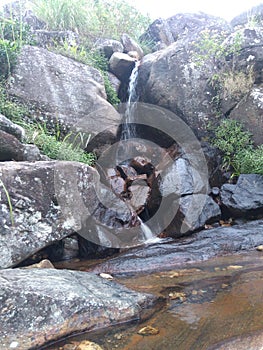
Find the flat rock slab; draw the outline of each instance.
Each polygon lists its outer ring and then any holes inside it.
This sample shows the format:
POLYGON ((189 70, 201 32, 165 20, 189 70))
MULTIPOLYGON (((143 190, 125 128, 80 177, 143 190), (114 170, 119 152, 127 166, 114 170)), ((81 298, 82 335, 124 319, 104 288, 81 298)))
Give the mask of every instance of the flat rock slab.
POLYGON ((24 350, 37 347, 66 336, 74 332, 89 331, 133 320, 137 320, 144 316, 148 308, 152 307, 156 300, 155 296, 135 292, 113 281, 109 281, 91 273, 66 270, 44 269, 25 270, 21 269, 8 269, 0 271, 0 349, 15 349, 24 350))
POLYGON ((132 249, 115 258, 109 260, 96 266, 92 271, 95 272, 103 272, 118 275, 130 275, 149 272, 167 270, 181 265, 183 267, 187 264, 203 261, 218 256, 236 253, 245 250, 253 249, 263 243, 263 220, 257 220, 230 227, 220 227, 201 231, 187 238, 172 242, 162 243, 132 249))

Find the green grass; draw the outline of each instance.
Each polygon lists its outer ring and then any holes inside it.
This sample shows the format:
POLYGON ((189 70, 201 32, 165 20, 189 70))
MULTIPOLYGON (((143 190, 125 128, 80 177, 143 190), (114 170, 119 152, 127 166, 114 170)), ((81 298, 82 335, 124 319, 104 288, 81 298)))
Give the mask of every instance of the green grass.
POLYGON ((137 9, 125 1, 117 0, 113 1, 101 0, 32 0, 34 6, 34 10, 39 18, 46 22, 47 29, 54 30, 72 30, 84 36, 93 42, 100 37, 115 39, 119 40, 122 33, 126 33, 137 39, 143 33, 150 23, 150 18, 141 14, 137 9))
POLYGON ((35 144, 39 148, 42 153, 52 159, 56 160, 60 160, 75 161, 84 163, 88 165, 93 165, 95 161, 95 157, 93 153, 86 153, 82 147, 85 147, 86 142, 84 142, 83 136, 79 133, 73 137, 73 134, 68 134, 61 142, 58 138, 58 136, 49 134, 45 129, 45 128, 39 125, 27 127, 27 137, 26 142, 35 144))

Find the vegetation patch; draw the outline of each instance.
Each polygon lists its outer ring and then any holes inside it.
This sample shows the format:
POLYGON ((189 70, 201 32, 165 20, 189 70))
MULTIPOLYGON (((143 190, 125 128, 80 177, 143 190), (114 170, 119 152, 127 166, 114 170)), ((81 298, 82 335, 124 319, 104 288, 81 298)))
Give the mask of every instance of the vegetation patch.
POLYGON ((263 145, 254 148, 251 138, 251 134, 247 131, 245 131, 243 125, 235 120, 230 119, 226 119, 221 121, 220 125, 215 129, 215 136, 212 142, 223 154, 223 166, 224 170, 228 171, 232 171, 233 176, 239 175, 242 173, 252 173, 259 174, 263 175, 263 145))

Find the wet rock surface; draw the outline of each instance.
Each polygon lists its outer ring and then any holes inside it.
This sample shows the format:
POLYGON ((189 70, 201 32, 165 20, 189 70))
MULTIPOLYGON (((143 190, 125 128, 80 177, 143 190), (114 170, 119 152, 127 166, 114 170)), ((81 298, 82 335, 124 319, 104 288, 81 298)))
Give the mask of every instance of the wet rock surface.
POLYGON ((133 320, 146 316, 148 308, 152 307, 157 298, 148 294, 138 293, 121 286, 113 281, 109 281, 95 275, 83 272, 49 269, 36 269, 28 270, 16 269, 0 271, 0 284, 1 288, 0 299, 0 320, 1 324, 0 335, 0 349, 15 348, 21 350, 25 350, 41 346, 50 341, 56 340, 78 331, 89 331, 133 320))
POLYGON ((253 249, 262 243, 263 239, 263 221, 259 220, 229 227, 219 227, 201 231, 181 240, 173 242, 169 242, 135 248, 129 251, 96 266, 92 271, 97 272, 104 272, 116 275, 136 274, 154 271, 167 270, 177 266, 193 263, 210 259, 214 257, 228 254, 241 252, 243 250, 248 250, 253 249))

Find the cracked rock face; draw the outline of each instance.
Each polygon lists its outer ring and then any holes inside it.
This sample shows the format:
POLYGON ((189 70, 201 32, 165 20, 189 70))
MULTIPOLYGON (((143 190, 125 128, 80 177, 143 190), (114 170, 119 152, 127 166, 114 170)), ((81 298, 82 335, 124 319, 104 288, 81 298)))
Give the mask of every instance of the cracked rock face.
POLYGON ((132 214, 125 204, 104 187, 100 192, 95 186, 98 186, 99 176, 96 170, 81 163, 73 162, 48 161, 31 163, 27 162, 8 162, 0 163, 0 248, 2 252, 0 259, 0 268, 12 267, 41 249, 76 232, 80 232, 85 238, 97 243, 103 242, 109 246, 113 241, 106 239, 109 228, 115 229, 129 226, 132 220, 132 214), (93 217, 100 223, 98 227, 90 226, 87 222, 89 217, 93 217), (93 229, 90 234, 89 229, 93 229))
POLYGON ((146 314, 148 308, 152 307, 157 298, 147 294, 137 293, 122 286, 113 281, 109 281, 90 273, 65 270, 45 269, 24 270, 20 269, 7 269, 0 272, 0 349, 12 349, 25 350, 40 346, 78 331, 89 331, 133 320, 138 320, 146 314))

